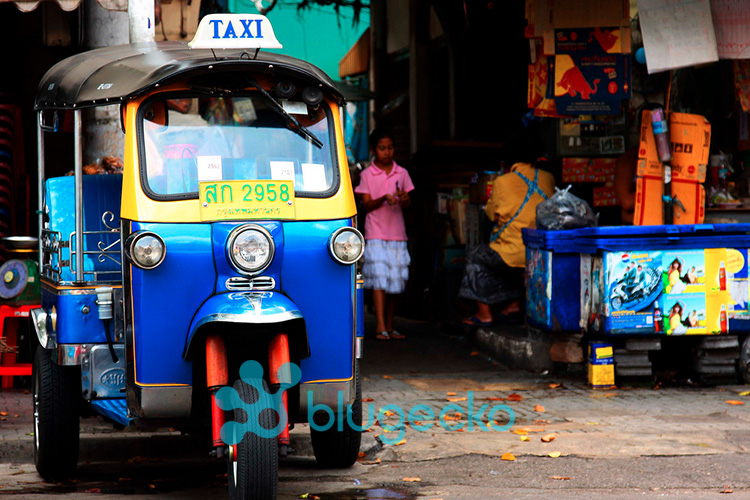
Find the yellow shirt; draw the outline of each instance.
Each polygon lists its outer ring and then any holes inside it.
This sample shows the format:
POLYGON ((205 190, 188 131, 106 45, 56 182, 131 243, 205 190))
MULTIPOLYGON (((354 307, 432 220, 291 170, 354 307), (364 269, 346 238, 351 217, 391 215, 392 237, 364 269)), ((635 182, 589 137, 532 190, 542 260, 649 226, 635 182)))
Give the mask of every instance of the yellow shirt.
MULTIPOLYGON (((511 173, 500 176, 494 182, 491 196, 485 208, 485 213, 496 225, 493 233, 499 231, 518 211, 525 198, 529 188, 524 180, 513 172, 518 172, 530 180, 534 180, 536 169, 529 164, 517 163, 511 169, 511 173)), ((500 255, 509 267, 525 267, 526 258, 525 249, 522 238, 522 228, 535 228, 536 206, 545 199, 538 193, 534 193, 521 211, 490 246, 494 250, 500 255)), ((537 181, 541 190, 549 196, 554 194, 554 178, 550 173, 540 170, 537 181)))

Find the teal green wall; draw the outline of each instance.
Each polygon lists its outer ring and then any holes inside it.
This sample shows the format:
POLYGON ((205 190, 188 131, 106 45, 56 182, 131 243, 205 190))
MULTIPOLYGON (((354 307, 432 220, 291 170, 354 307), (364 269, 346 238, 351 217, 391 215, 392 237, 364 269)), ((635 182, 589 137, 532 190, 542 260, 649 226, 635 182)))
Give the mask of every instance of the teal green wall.
MULTIPOLYGON (((334 80, 339 80, 338 64, 349 49, 369 26, 369 10, 361 10, 359 24, 353 26, 353 9, 342 7, 338 16, 332 6, 313 6, 309 9, 297 11, 297 2, 292 0, 280 1, 267 15, 273 26, 277 38, 284 48, 270 51, 282 53, 308 61, 321 68, 334 80)), ((259 13, 251 0, 229 0, 229 10, 234 13, 259 13)))

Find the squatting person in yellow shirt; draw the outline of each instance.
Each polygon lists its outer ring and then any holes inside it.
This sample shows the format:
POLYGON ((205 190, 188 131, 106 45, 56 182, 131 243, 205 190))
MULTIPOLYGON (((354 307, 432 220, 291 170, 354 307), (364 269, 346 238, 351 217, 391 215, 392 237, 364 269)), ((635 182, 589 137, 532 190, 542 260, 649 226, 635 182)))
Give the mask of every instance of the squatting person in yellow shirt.
POLYGON ((512 166, 511 171, 497 178, 494 182, 491 196, 485 208, 485 213, 495 224, 488 245, 479 245, 469 252, 459 294, 461 298, 476 301, 477 310, 474 315, 464 320, 463 324, 475 326, 489 326, 496 322, 509 322, 522 320, 520 302, 524 294, 524 271, 526 259, 525 248, 522 239, 522 228, 536 226, 536 206, 554 193, 555 182, 551 174, 527 163, 517 163, 512 166), (497 312, 493 316, 493 308, 498 308, 497 312))

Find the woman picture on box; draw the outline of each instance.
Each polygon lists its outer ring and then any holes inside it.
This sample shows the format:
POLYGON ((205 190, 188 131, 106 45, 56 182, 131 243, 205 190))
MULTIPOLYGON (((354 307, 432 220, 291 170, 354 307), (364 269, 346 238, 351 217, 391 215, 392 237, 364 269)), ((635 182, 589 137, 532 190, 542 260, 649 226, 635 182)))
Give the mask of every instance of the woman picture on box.
POLYGON ((677 290, 672 291, 672 288, 679 283, 682 283, 682 262, 679 258, 675 258, 670 265, 667 274, 667 282, 666 293, 681 293, 681 287, 679 285, 677 290))
POLYGON ((668 322, 669 328, 666 334, 673 334, 686 333, 687 329, 684 325, 682 319, 683 310, 683 306, 677 301, 672 307, 668 318, 668 322))
POLYGON ((688 319, 689 327, 698 327, 699 325, 699 321, 697 315, 697 311, 693 310, 690 315, 688 319))

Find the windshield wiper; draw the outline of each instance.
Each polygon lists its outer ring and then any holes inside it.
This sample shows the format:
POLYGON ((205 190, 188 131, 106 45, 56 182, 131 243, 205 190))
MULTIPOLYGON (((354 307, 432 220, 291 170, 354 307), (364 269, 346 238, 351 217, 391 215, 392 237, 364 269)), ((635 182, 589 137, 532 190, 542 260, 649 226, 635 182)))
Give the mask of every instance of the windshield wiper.
POLYGON ((286 111, 281 104, 274 99, 267 91, 252 78, 248 78, 248 82, 258 90, 263 96, 272 109, 285 118, 286 126, 288 128, 304 138, 309 140, 319 148, 323 148, 323 143, 312 133, 298 122, 299 121, 286 111))

